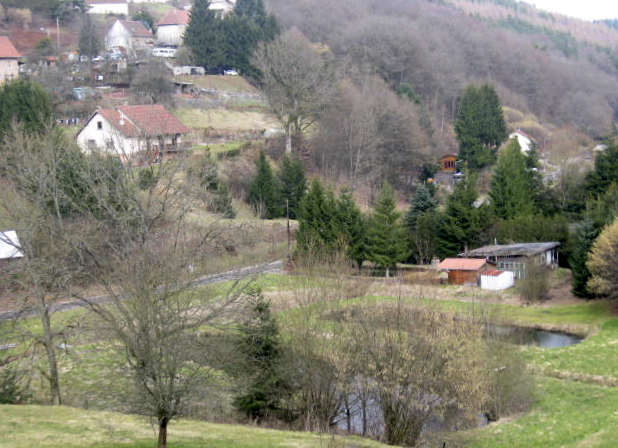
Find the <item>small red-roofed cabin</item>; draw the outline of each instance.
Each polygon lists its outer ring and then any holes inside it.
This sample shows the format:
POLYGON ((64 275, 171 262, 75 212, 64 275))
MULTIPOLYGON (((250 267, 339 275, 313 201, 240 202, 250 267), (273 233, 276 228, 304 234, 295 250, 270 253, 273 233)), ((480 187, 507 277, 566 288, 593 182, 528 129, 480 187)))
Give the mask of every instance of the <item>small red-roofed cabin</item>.
POLYGON ((485 271, 481 273, 480 278, 480 283, 481 289, 488 290, 497 291, 507 289, 514 285, 514 273, 510 271, 507 271, 492 269, 485 271))
POLYGON ((446 271, 448 274, 448 283, 451 284, 475 286, 479 285, 479 277, 481 273, 487 270, 494 269, 495 265, 487 260, 483 259, 465 258, 446 258, 437 266, 437 270, 442 271, 446 271))

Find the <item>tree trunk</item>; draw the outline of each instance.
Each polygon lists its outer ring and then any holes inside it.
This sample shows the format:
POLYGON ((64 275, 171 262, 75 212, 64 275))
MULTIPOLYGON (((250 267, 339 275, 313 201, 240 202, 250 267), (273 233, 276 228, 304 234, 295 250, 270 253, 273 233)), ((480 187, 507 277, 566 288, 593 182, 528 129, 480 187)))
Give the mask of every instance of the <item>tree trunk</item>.
MULTIPOLYGON (((53 344, 53 338, 49 313, 49 310, 46 305, 42 303, 43 310, 41 315, 43 330, 43 343, 47 356, 49 368, 49 379, 52 405, 59 406, 61 405, 61 399, 57 361, 53 344)), ((44 301, 44 298, 40 299, 44 301)))
POLYGON ((286 130, 286 146, 285 153, 289 155, 291 155, 292 151, 292 136, 291 129, 289 126, 286 130))
POLYGON ((158 448, 167 448, 167 429, 168 419, 167 417, 163 417, 159 419, 159 429, 158 444, 158 448))

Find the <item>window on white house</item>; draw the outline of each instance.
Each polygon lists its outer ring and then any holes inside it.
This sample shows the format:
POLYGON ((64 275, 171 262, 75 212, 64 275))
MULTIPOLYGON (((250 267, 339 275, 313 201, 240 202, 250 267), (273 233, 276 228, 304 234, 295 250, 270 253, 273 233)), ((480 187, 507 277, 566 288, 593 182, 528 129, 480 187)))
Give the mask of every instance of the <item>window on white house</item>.
POLYGON ((92 139, 89 139, 87 142, 88 148, 91 149, 95 149, 96 147, 96 141, 92 139))
POLYGON ((103 126, 102 121, 98 121, 97 124, 97 128, 98 130, 102 130, 103 128, 103 126))
POLYGON ((108 139, 106 142, 106 148, 109 149, 114 149, 114 141, 112 139, 108 139))

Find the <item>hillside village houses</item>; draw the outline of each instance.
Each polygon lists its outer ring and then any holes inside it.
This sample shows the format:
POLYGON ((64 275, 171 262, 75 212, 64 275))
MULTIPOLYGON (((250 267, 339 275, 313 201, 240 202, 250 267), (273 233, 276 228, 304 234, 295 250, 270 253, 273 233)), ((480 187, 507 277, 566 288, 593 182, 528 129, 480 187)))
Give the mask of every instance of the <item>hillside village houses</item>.
POLYGON ((16 49, 8 37, 4 36, 0 36, 0 85, 12 79, 17 79, 19 75, 19 70, 18 59, 22 56, 16 49))
POLYGON ((184 10, 173 8, 166 13, 160 20, 156 22, 156 39, 159 44, 178 46, 181 45, 184 33, 189 21, 189 13, 184 10))
POLYGON ((139 50, 151 49, 154 44, 154 37, 152 33, 142 22, 136 21, 130 21, 117 19, 107 33, 105 40, 105 47, 107 51, 113 48, 122 48, 129 53, 134 53, 139 50))
POLYGON ((99 151, 119 157, 123 163, 130 163, 153 162, 166 154, 175 153, 188 147, 185 137, 189 130, 173 115, 167 111, 163 105, 144 105, 122 106, 111 109, 99 109, 94 112, 76 136, 77 144, 84 153, 88 154, 94 151, 99 151))

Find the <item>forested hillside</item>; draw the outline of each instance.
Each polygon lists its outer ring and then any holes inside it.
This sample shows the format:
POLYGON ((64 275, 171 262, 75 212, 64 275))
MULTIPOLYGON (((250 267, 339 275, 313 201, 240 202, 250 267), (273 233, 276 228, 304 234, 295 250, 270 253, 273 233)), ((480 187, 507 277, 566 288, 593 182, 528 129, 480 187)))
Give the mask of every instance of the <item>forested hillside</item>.
MULTIPOLYGON (((595 138, 610 134, 618 109, 618 31, 604 23, 591 23, 544 12, 524 3, 507 0, 472 1, 468 0, 343 0, 335 2, 324 0, 268 0, 267 4, 284 28, 297 27, 311 42, 325 44, 332 52, 333 58, 351 74, 377 74, 394 90, 403 85, 410 85, 417 105, 415 114, 425 117, 427 135, 421 138, 431 138, 434 146, 449 146, 448 137, 438 138, 455 116, 457 100, 467 84, 489 82, 494 85, 504 106, 535 116, 542 124, 572 127, 595 138)), ((541 142, 545 135, 535 135, 541 142)))

